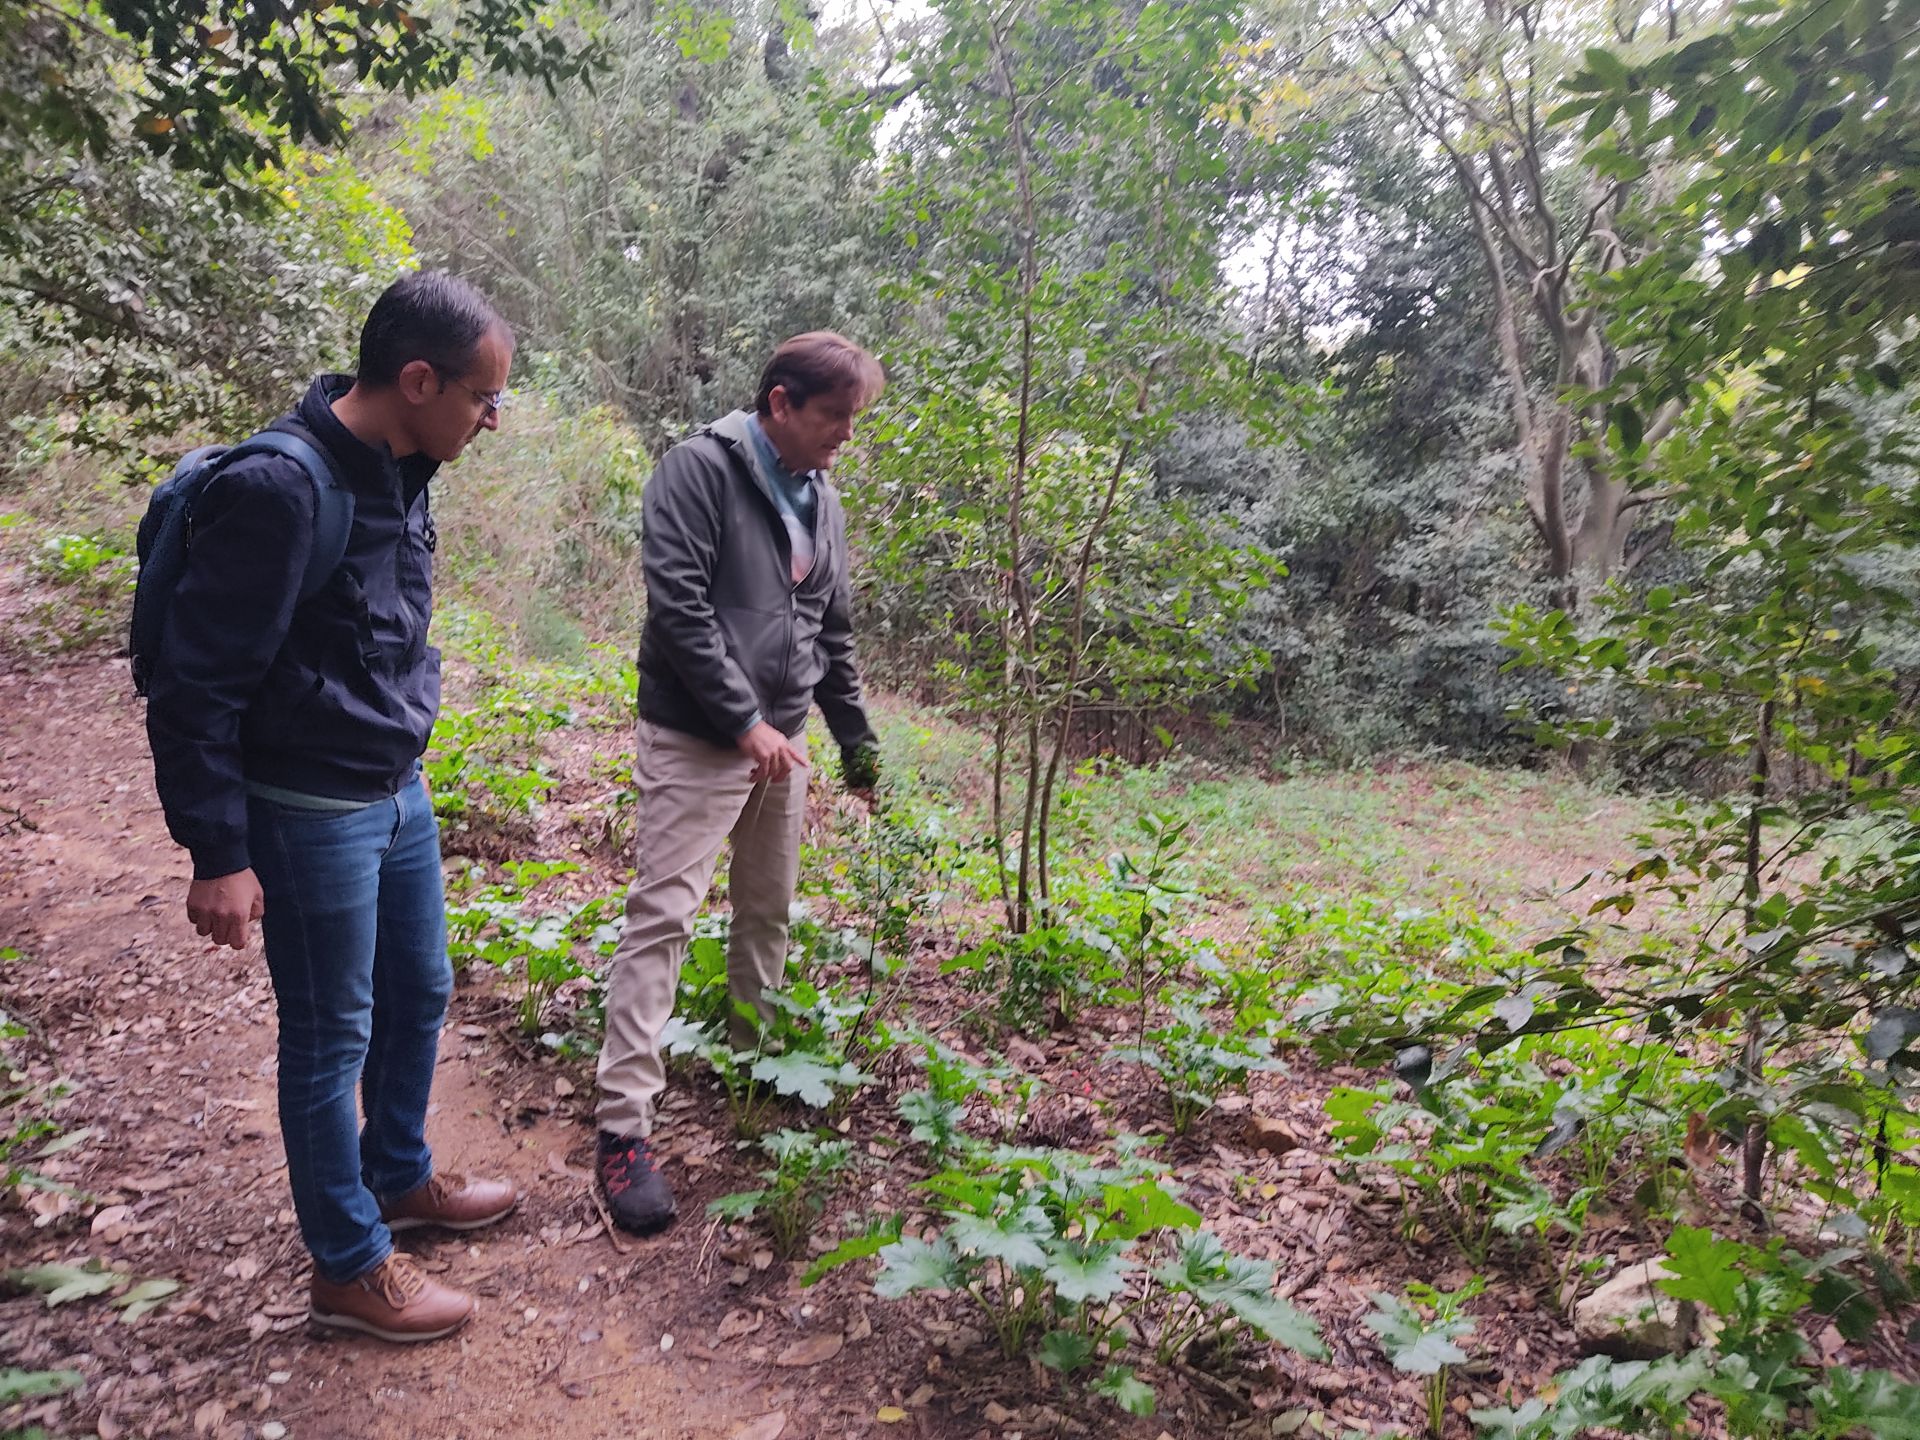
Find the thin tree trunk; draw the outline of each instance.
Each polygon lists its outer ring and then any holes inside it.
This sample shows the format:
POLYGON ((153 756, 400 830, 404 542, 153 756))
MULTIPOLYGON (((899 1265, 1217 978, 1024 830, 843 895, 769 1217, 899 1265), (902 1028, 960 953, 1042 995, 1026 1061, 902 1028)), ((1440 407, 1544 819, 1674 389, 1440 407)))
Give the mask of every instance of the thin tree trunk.
MULTIPOLYGON (((1069 741, 1076 713, 1077 691, 1084 639, 1085 611, 1093 551, 1113 509, 1132 448, 1131 439, 1121 446, 1098 512, 1084 540, 1075 570, 1073 616, 1070 628, 1067 675, 1052 748, 1042 788, 1037 836, 1039 891, 1043 901, 1050 897, 1049 855, 1051 808, 1062 758, 1069 741)), ((1144 405, 1146 390, 1143 384, 1137 413, 1144 405)))
POLYGON ((1013 475, 1007 513, 1009 550, 1006 583, 1022 653, 1017 662, 1009 648, 1010 680, 1023 689, 1028 730, 1027 787, 1023 812, 1017 898, 1013 908, 1013 930, 1024 934, 1029 914, 1031 857, 1037 796, 1039 702, 1035 674, 1033 601, 1025 579, 1023 517, 1025 490, 1031 459, 1032 396, 1034 373, 1034 296, 1037 285, 1037 215, 1033 195, 1025 119, 997 20, 989 20, 989 38, 1005 89, 1021 219, 1019 275, 1021 288, 1019 411, 1013 475))
POLYGON ((994 739, 992 806, 993 849, 996 861, 996 875, 1008 928, 1017 933, 1012 895, 1008 885, 1005 834, 1005 754, 1008 731, 1007 713, 1004 707, 996 715, 994 739))
MULTIPOLYGON (((1753 931, 1761 888, 1762 811, 1769 787, 1771 737, 1775 703, 1770 699, 1763 703, 1753 748, 1750 788, 1751 807, 1747 825, 1745 864, 1745 889, 1748 934, 1753 931)), ((1768 1148, 1768 1123, 1762 1115, 1749 1118, 1742 1144, 1742 1214, 1756 1229, 1766 1229, 1767 1221, 1762 1204, 1765 1160, 1768 1148)), ((1757 1097, 1764 1078, 1764 1013, 1757 1003, 1748 1012, 1742 1055, 1743 1081, 1757 1097)))
POLYGON ((1032 855, 1039 787, 1041 739, 1040 718, 1030 707, 1027 718, 1024 797, 1021 852, 1019 865, 1016 933, 1026 933, 1032 912, 1032 855))

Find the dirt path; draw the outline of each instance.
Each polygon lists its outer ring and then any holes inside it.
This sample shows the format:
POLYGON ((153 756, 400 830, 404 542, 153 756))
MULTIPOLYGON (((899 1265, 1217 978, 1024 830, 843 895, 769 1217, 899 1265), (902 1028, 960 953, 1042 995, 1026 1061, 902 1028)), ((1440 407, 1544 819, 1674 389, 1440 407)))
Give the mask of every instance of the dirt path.
MULTIPOLYGON (((308 1266, 293 1223, 274 1111, 275 1043, 272 997, 259 952, 212 951, 189 932, 180 909, 189 868, 167 836, 151 787, 138 706, 119 660, 28 661, 0 649, 0 943, 22 957, 0 965, 0 1008, 30 1031, 11 1045, 36 1084, 60 1075, 71 1089, 57 1111, 61 1130, 88 1138, 33 1168, 89 1197, 23 1189, 27 1207, 0 1207, 0 1264, 103 1261, 136 1274, 182 1281, 171 1303, 129 1326, 100 1297, 49 1308, 36 1296, 0 1299, 0 1368, 76 1368, 88 1378, 83 1394, 0 1411, 0 1434, 31 1421, 54 1435, 260 1437, 598 1437, 729 1440, 771 1410, 789 1411, 788 1438, 820 1433, 795 1372, 707 1356, 694 1325, 713 1330, 693 1277, 706 1228, 695 1219, 660 1240, 615 1250, 598 1225, 583 1180, 591 1133, 559 1098, 551 1071, 532 1081, 487 1027, 469 1023, 490 1001, 468 990, 455 999, 428 1129, 442 1167, 513 1175, 527 1192, 518 1213, 476 1242, 402 1237, 430 1268, 481 1296, 482 1312, 457 1341, 407 1350, 355 1339, 312 1341, 303 1328, 308 1266), (660 1348, 677 1324, 689 1327, 673 1350, 660 1348)), ((0 606, 21 603, 19 574, 0 570, 0 606)))

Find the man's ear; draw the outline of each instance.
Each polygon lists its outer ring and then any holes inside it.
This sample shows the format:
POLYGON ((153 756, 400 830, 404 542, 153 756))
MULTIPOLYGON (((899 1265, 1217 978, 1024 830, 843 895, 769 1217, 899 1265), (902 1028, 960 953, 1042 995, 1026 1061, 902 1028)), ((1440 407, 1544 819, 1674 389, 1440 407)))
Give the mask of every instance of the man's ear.
POLYGON ((768 394, 768 412, 771 418, 784 423, 795 408, 785 387, 777 384, 768 394))
POLYGON ((416 359, 407 363, 399 373, 396 383, 402 397, 410 403, 419 404, 437 397, 444 387, 437 373, 427 360, 416 359))

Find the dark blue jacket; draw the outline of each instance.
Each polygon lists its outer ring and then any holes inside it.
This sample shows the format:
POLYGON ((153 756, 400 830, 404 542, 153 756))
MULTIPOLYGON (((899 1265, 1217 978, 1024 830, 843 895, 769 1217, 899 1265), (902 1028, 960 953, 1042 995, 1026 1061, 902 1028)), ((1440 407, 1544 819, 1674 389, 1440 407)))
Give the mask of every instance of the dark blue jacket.
POLYGON ((147 721, 159 795, 172 836, 192 853, 195 878, 213 878, 250 867, 245 784, 252 781, 310 794, 371 802, 393 795, 408 780, 427 744, 440 699, 440 656, 426 641, 432 606, 433 530, 426 489, 438 463, 419 455, 400 460, 355 438, 335 416, 329 403, 350 388, 351 376, 317 378, 289 418, 329 454, 356 504, 343 564, 311 601, 295 604, 315 521, 311 483, 295 462, 276 456, 248 457, 216 476, 195 506, 187 566, 169 609, 150 690, 147 721))

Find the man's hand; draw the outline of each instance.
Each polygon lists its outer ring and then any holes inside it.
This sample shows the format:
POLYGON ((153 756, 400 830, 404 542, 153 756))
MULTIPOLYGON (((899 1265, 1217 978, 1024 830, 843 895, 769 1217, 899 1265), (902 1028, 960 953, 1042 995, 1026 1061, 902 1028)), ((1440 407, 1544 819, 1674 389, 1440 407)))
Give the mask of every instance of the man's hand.
POLYGON ((877 790, 880 778, 880 748, 871 741, 842 749, 842 769, 844 781, 850 794, 865 806, 869 813, 874 813, 878 805, 877 790))
POLYGON ((250 942, 250 926, 264 914, 264 895, 254 872, 250 868, 221 877, 191 881, 186 904, 188 918, 200 935, 210 937, 215 945, 226 945, 237 950, 245 950, 250 942))
POLYGON ((788 738, 767 722, 761 721, 736 741, 737 747, 755 763, 751 778, 754 783, 785 780, 795 766, 807 769, 807 760, 788 738))

